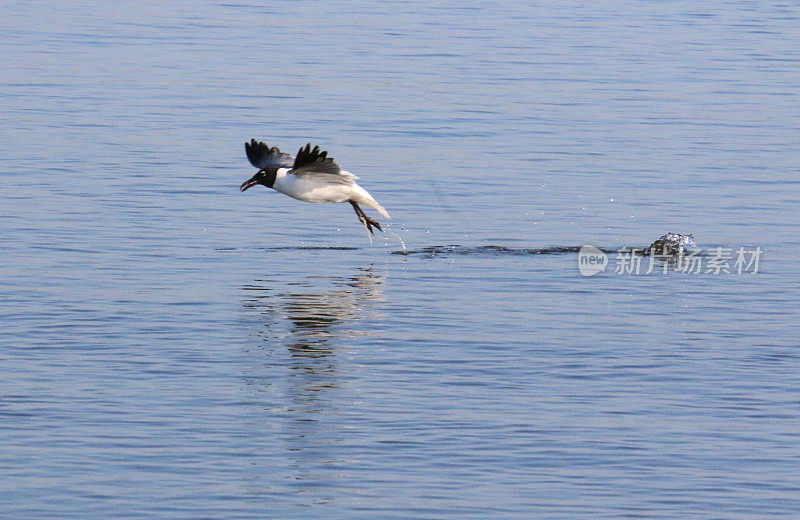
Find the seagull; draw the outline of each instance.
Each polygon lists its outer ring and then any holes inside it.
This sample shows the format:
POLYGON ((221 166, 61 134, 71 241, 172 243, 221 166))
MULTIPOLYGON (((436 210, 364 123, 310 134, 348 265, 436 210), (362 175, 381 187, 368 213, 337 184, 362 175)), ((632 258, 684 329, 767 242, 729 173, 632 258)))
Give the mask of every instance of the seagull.
POLYGON ((264 143, 251 139, 250 143, 245 143, 246 154, 251 164, 260 169, 255 175, 240 186, 242 192, 256 185, 260 184, 296 199, 306 202, 319 203, 339 203, 350 202, 359 220, 366 228, 371 237, 374 233, 373 228, 383 231, 380 224, 366 215, 359 205, 359 203, 376 210, 386 218, 390 218, 388 212, 364 189, 355 182, 358 177, 349 172, 342 170, 338 164, 317 146, 311 147, 310 143, 300 149, 296 157, 282 152, 276 147, 271 148, 264 143))

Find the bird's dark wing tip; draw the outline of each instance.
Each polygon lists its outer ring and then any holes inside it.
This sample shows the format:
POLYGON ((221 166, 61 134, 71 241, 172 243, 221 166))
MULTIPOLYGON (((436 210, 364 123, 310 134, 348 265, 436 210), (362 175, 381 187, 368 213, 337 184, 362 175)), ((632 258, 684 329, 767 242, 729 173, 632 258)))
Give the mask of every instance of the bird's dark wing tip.
POLYGON ((294 159, 291 155, 282 152, 276 147, 271 148, 263 142, 258 141, 252 138, 249 143, 245 141, 245 149, 247 157, 251 164, 257 168, 276 167, 283 167, 288 168, 292 166, 294 159))
POLYGON ((306 143, 305 147, 301 147, 295 159, 292 169, 295 171, 303 169, 321 173, 331 173, 338 174, 340 170, 339 166, 335 163, 333 159, 327 157, 327 151, 322 151, 317 144, 312 149, 310 143, 306 143))

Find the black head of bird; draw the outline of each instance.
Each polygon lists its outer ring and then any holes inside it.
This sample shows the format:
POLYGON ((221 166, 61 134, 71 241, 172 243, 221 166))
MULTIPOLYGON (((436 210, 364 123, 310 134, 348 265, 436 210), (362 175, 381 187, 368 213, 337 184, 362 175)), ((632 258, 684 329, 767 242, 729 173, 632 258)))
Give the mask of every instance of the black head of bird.
POLYGON ((240 191, 245 191, 251 187, 260 184, 269 188, 273 187, 276 177, 278 168, 274 167, 269 167, 260 170, 250 179, 244 182, 240 187, 240 191))

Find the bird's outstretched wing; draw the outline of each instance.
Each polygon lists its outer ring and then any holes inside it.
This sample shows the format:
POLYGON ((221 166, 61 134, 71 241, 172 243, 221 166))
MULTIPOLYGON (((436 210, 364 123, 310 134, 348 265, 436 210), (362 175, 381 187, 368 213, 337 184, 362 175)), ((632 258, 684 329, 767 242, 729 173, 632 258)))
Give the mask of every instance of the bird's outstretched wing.
POLYGON ((336 164, 332 158, 327 158, 327 151, 321 151, 317 145, 312 149, 310 143, 300 149, 293 163, 292 170, 288 173, 298 175, 321 174, 343 175, 341 168, 336 164))
POLYGON ((245 149, 248 159, 253 166, 261 169, 269 167, 287 168, 291 168, 295 162, 295 158, 289 154, 283 153, 276 147, 271 148, 263 142, 258 142, 253 138, 249 143, 245 142, 245 149))

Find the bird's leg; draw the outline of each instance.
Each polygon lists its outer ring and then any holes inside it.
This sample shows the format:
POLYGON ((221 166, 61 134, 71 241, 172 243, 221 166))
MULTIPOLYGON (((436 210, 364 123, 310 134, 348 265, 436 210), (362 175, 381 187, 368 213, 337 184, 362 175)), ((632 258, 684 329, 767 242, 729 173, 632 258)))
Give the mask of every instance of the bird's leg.
POLYGON ((351 200, 350 202, 354 209, 359 219, 365 226, 370 234, 374 234, 373 227, 377 228, 378 230, 382 231, 380 224, 366 215, 357 203, 351 200))
POLYGON ((364 216, 363 213, 357 203, 353 201, 349 201, 354 209, 359 220, 366 228, 370 235, 370 240, 372 234, 374 234, 370 226, 364 216))
POLYGON ((365 219, 361 210, 357 203, 350 201, 350 202, 354 209, 359 219, 365 227, 368 233, 368 237, 372 246, 373 243, 373 232, 370 226, 365 219))

